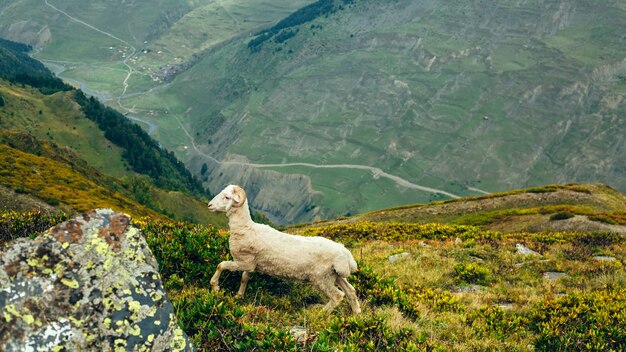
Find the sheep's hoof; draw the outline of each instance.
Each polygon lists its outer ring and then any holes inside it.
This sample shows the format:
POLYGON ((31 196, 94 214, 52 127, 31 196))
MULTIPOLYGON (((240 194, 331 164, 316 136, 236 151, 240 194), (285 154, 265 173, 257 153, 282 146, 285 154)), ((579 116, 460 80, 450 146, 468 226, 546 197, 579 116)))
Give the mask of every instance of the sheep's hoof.
POLYGON ((214 292, 218 292, 220 291, 220 287, 217 285, 216 285, 212 286, 213 293, 214 292))
POLYGON ((242 294, 237 293, 235 296, 235 299, 243 299, 244 295, 242 294))

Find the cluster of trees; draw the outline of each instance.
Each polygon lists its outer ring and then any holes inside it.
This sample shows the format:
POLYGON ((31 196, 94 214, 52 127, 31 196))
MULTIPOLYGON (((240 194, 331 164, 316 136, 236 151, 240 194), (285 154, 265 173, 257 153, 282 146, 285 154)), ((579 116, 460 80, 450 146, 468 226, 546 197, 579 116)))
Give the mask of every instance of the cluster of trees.
POLYGON ((293 13, 270 28, 257 33, 256 37, 248 42, 248 47, 252 52, 256 52, 262 47, 263 43, 275 37, 276 43, 281 43, 294 36, 298 30, 289 29, 314 20, 317 18, 331 14, 343 8, 343 5, 352 4, 355 0, 320 0, 302 8, 293 13))
POLYGON ((88 97, 78 90, 75 96, 76 102, 80 105, 86 117, 97 123, 100 129, 104 131, 105 137, 118 146, 124 149, 123 156, 135 172, 150 176, 156 186, 166 189, 184 191, 191 194, 202 195, 208 195, 201 184, 175 156, 173 152, 166 151, 140 127, 115 110, 105 106, 93 97, 88 97))
POLYGON ((27 53, 33 48, 28 45, 14 42, 0 38, 0 77, 13 83, 24 84, 36 88, 44 94, 52 94, 59 91, 67 91, 73 88, 57 78, 40 62, 31 58, 27 53))

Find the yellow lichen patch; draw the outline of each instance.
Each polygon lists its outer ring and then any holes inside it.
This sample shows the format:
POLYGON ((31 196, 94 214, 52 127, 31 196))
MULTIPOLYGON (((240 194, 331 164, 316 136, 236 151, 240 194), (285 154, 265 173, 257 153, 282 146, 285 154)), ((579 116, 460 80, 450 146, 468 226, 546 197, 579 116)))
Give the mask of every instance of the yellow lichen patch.
POLYGON ((126 344, 127 346, 126 340, 122 339, 116 339, 114 342, 114 351, 117 352, 126 352, 126 344))
POLYGON ((21 314, 18 312, 13 304, 12 304, 5 306, 5 319, 8 321, 10 321, 10 317, 8 320, 7 317, 7 313, 8 313, 16 317, 21 317, 21 314))
POLYGON ((132 301, 128 302, 128 308, 131 313, 132 311, 131 319, 137 319, 141 308, 141 304, 137 301, 132 301))
POLYGON ((141 330, 139 326, 137 325, 133 325, 129 327, 128 332, 129 334, 134 336, 138 336, 141 334, 141 330))
POLYGON ((138 313, 141 307, 141 304, 137 301, 132 301, 128 303, 128 307, 130 311, 134 313, 138 313))
POLYGON ((110 329, 111 320, 108 316, 107 318, 105 318, 103 322, 103 326, 107 329, 110 329))
POLYGON ((29 266, 34 267, 38 267, 42 264, 41 263, 39 259, 40 258, 28 258, 26 261, 29 266))
POLYGON ((65 267, 60 263, 56 263, 54 267, 54 271, 57 275, 58 276, 62 276, 65 270, 65 267))
POLYGON ((157 307, 156 306, 152 306, 148 312, 146 314, 147 317, 154 317, 157 311, 157 307))
POLYGON ((74 279, 62 278, 61 281, 61 283, 68 287, 73 288, 75 289, 79 287, 79 283, 74 279))
POLYGON ((26 314, 22 316, 23 321, 27 324, 30 325, 32 325, 35 321, 34 317, 30 314, 26 314))
POLYGON ((84 266, 84 267, 86 270, 90 270, 97 267, 93 262, 92 260, 88 260, 88 261, 84 266))
POLYGON ((159 292, 155 291, 150 293, 150 298, 155 302, 156 302, 160 301, 163 297, 163 295, 159 292))
POLYGON ((109 249, 110 249, 107 243, 103 240, 97 237, 96 237, 90 242, 95 246, 95 250, 98 254, 105 255, 106 255, 109 249))
POLYGON ((75 318, 76 317, 70 316, 68 318, 73 325, 78 328, 82 326, 83 325, 83 321, 75 318))
POLYGON ((186 345, 186 341, 184 337, 183 332, 179 327, 178 328, 177 326, 173 332, 172 340, 171 338, 169 347, 174 351, 181 351, 185 349, 186 345))

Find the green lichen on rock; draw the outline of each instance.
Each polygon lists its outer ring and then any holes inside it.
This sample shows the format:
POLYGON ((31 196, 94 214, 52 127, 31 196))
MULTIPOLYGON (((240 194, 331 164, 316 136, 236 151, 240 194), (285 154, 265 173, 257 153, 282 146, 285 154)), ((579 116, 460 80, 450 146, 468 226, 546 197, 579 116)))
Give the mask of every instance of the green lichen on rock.
POLYGON ((53 227, 48 233, 33 239, 21 238, 9 244, 0 255, 0 351, 46 350, 103 350, 116 351, 139 350, 154 351, 194 349, 187 337, 178 326, 171 304, 163 288, 155 259, 146 244, 141 231, 131 225, 129 216, 100 208, 53 227))

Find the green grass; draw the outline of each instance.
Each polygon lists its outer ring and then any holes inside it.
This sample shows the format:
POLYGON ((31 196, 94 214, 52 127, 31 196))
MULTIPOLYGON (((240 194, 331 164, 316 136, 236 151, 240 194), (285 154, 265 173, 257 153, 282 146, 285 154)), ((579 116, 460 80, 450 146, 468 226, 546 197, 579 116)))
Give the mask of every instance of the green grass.
POLYGON ((537 232, 559 227, 549 218, 555 214, 566 212, 588 219, 591 223, 578 223, 578 228, 587 228, 588 231, 599 231, 597 226, 594 230, 592 224, 626 225, 624 214, 626 210, 624 196, 607 186, 596 184, 567 184, 565 185, 552 185, 452 200, 439 201, 428 204, 407 205, 358 215, 329 223, 347 223, 357 221, 390 222, 398 221, 414 223, 423 223, 436 222, 479 226, 484 229, 491 229, 509 233, 523 231, 537 232))
POLYGON ((85 118, 82 113, 78 110, 71 99, 72 93, 66 92, 61 92, 48 96, 44 95, 33 89, 11 86, 3 82, 0 86, 0 94, 6 97, 7 105, 0 110, 0 128, 26 131, 41 140, 46 140, 68 147, 101 172, 116 177, 121 177, 129 174, 128 168, 122 158, 122 152, 120 148, 114 145, 105 138, 103 132, 91 121, 85 118))
MULTIPOLYGON (((358 222, 341 225, 322 225, 291 230, 304 235, 321 235, 346 244, 359 262, 359 270, 348 278, 357 290, 363 313, 353 317, 346 302, 329 315, 320 310, 326 299, 311 284, 277 279, 260 273, 252 275, 245 298, 236 299, 234 295, 239 284, 240 274, 225 272, 220 281, 222 292, 211 292, 209 281, 218 263, 229 258, 228 233, 214 227, 136 217, 133 224, 140 228, 159 265, 160 274, 180 325, 200 351, 293 350, 329 351, 354 351, 405 350, 416 351, 565 350, 618 351, 626 349, 626 270, 626 238, 622 235, 603 233, 557 232, 503 234, 474 227, 437 224, 358 222), (541 257, 516 254, 516 244, 521 244, 539 253, 541 257), (547 271, 567 274, 558 280, 546 280, 547 271), (391 264, 389 256, 405 252, 409 254, 391 264), (596 261, 594 255, 612 256, 615 261, 596 261), (303 331, 300 340, 294 337, 291 330, 296 327, 303 331)), ((33 236, 48 224, 52 226, 66 218, 33 213, 19 214, 11 213, 0 216, 0 239, 5 239, 7 229, 22 236, 33 236)), ((563 189, 585 194, 593 188, 583 185, 555 185, 533 189, 534 194, 551 194, 563 189)))
POLYGON ((177 309, 180 324, 201 350, 222 350, 271 349, 340 350, 366 350, 395 349, 471 351, 480 350, 527 350, 531 348, 543 351, 559 349, 618 350, 626 344, 625 317, 620 312, 626 302, 624 287, 626 276, 622 261, 625 255, 624 238, 619 236, 576 234, 544 234, 540 236, 517 234, 500 237, 467 228, 460 244, 453 239, 460 229, 436 224, 412 226, 408 224, 385 228, 375 224, 369 227, 357 222, 342 230, 331 226, 323 226, 308 234, 322 234, 348 244, 360 263, 360 270, 350 278, 362 300, 363 314, 351 318, 347 304, 343 304, 329 316, 321 312, 318 304, 325 300, 308 285, 274 279, 264 275, 253 275, 245 299, 235 301, 233 297, 238 285, 239 274, 230 274, 222 279, 223 292, 215 294, 207 288, 213 266, 228 255, 224 252, 226 238, 210 229, 192 228, 172 231, 168 224, 142 224, 153 253, 158 253, 159 262, 169 295, 177 309), (198 261, 207 262, 205 271, 190 263, 182 267, 170 266, 187 252, 193 252, 198 261), (521 242, 542 254, 540 259, 515 254, 515 244, 521 242), (620 258, 616 263, 596 262, 590 258, 596 252, 620 258), (552 282, 542 279, 546 271, 566 272, 568 277, 552 282), (305 328, 304 338, 298 343, 288 331, 297 326, 305 328), (394 263, 387 261, 390 255, 408 251, 408 256, 394 263), (197 236, 211 243, 210 249, 200 248, 197 236), (604 326, 623 327, 610 330, 604 326))

